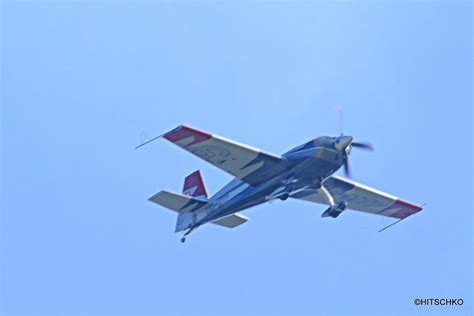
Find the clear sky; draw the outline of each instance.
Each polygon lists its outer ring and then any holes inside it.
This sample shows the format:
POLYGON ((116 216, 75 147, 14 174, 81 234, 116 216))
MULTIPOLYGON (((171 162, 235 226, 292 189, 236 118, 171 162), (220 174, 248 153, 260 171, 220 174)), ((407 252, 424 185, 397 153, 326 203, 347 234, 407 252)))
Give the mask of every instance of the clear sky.
POLYGON ((1 185, 1 289, 0 314, 41 314, 254 315, 443 314, 464 315, 473 314, 473 189, 472 2, 258 2, 89 2, 1 2, 1 185), (234 231, 208 224, 193 233, 184 245, 173 232, 177 215, 146 200, 161 189, 181 191, 184 176, 200 168, 212 195, 232 177, 164 140, 134 151, 142 133, 155 136, 183 123, 279 154, 318 135, 337 135, 340 128, 334 106, 345 108, 345 133, 376 145, 375 153, 352 151, 353 179, 419 204, 428 203, 424 211, 382 233, 377 233, 384 223, 381 217, 349 210, 337 219, 319 218, 325 206, 292 200, 259 206, 243 213, 251 220, 234 231), (464 306, 414 306, 414 298, 463 298, 464 306))

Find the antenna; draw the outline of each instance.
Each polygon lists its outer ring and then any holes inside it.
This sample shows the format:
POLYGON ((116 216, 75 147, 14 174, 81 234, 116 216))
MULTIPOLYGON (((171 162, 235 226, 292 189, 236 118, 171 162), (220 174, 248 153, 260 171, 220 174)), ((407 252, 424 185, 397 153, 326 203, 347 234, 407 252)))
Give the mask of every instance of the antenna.
POLYGON ((139 145, 134 148, 137 149, 147 144, 148 144, 161 137, 166 134, 162 134, 156 137, 154 137, 154 138, 139 145))

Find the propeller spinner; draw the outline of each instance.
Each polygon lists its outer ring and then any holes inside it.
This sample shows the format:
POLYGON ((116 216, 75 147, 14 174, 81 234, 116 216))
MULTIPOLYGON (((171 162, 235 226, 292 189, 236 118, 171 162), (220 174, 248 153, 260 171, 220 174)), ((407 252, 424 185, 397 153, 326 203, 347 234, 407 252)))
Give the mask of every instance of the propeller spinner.
POLYGON ((335 147, 342 152, 342 155, 344 167, 344 172, 347 177, 351 179, 351 173, 349 163, 349 156, 353 147, 364 150, 372 151, 375 149, 371 143, 363 142, 354 142, 353 137, 349 136, 340 136, 336 138, 335 147))
POLYGON ((354 142, 353 137, 349 136, 344 136, 343 131, 344 111, 341 106, 337 106, 335 110, 339 113, 340 125, 340 136, 336 138, 335 146, 338 150, 342 151, 344 167, 344 172, 347 177, 351 179, 351 173, 349 163, 349 156, 353 147, 356 148, 369 151, 373 151, 374 149, 373 144, 366 142, 354 142))

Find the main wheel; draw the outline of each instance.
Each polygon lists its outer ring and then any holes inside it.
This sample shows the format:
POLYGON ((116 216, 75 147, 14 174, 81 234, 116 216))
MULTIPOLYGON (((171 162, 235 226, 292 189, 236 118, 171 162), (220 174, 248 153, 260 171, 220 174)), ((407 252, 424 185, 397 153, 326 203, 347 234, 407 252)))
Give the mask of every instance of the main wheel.
POLYGON ((186 240, 187 239, 183 237, 182 239, 181 237, 181 241, 183 244, 186 240))

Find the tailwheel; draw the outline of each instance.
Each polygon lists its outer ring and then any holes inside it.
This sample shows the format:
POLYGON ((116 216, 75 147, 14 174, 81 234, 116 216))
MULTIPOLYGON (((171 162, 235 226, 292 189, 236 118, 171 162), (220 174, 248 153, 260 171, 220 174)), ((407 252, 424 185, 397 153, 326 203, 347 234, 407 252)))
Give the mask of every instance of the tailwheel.
POLYGON ((183 243, 186 241, 186 236, 190 234, 193 230, 197 228, 199 226, 195 226, 190 228, 184 233, 184 234, 180 241, 183 243))

